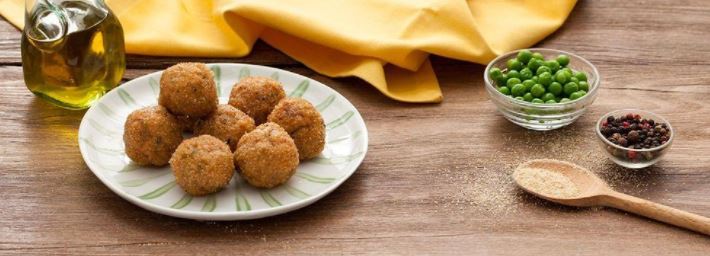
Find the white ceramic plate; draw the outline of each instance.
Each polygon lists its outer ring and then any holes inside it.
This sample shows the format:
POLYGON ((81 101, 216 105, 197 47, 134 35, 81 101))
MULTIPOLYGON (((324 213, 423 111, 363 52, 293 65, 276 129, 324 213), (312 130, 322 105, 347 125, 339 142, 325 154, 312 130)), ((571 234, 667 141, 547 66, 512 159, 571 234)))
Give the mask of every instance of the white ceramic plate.
POLYGON ((325 149, 319 157, 301 163, 293 177, 284 185, 271 189, 257 189, 248 185, 236 174, 228 186, 218 193, 202 197, 190 197, 176 183, 170 167, 155 168, 135 166, 124 153, 123 134, 123 125, 128 114, 143 106, 156 105, 161 71, 132 80, 109 92, 86 112, 79 129, 79 147, 84 160, 95 175, 114 192, 125 199, 147 210, 176 217, 203 220, 239 220, 260 218, 284 213, 304 207, 318 200, 331 192, 352 175, 363 160, 368 146, 368 133, 362 117, 352 104, 337 92, 315 80, 283 70, 268 67, 242 64, 208 64, 215 75, 221 104, 227 102, 232 86, 242 78, 249 76, 266 76, 279 80, 290 97, 303 97, 315 105, 325 119, 327 132, 325 149))

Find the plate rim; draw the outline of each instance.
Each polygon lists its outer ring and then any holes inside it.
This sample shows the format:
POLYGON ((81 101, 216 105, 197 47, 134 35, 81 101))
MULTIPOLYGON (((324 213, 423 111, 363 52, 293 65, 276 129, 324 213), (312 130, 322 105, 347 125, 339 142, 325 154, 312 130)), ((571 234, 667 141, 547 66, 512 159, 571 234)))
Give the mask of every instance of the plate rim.
MULTIPOLYGON (((87 166, 98 179, 113 192, 122 198, 144 209, 157 213, 174 217, 197 220, 224 221, 257 219, 287 213, 307 206, 312 204, 326 196, 342 185, 346 181, 359 169, 367 154, 369 146, 369 133, 364 119, 357 108, 346 98, 341 94, 332 88, 312 78, 301 75, 287 70, 266 66, 242 63, 204 63, 209 66, 218 66, 223 67, 228 66, 238 68, 248 67, 249 68, 266 69, 270 71, 281 72, 287 73, 303 79, 309 80, 309 83, 315 83, 323 87, 328 91, 338 97, 348 107, 352 109, 355 119, 360 122, 363 128, 360 136, 364 141, 364 147, 362 153, 358 158, 354 159, 355 164, 352 171, 350 171, 339 180, 319 193, 310 197, 276 207, 245 211, 213 212, 199 212, 187 211, 180 209, 175 209, 151 203, 147 201, 130 194, 123 190, 98 171, 99 168, 90 159, 87 155, 88 149, 81 142, 82 137, 80 135, 86 128, 88 122, 86 117, 91 113, 95 112, 97 104, 93 104, 82 117, 77 134, 77 139, 82 159, 87 166)), ((138 80, 148 79, 157 74, 161 74, 165 70, 160 70, 134 78, 114 88, 101 98, 117 93, 119 87, 134 83, 138 83, 138 80)), ((100 103, 100 99, 94 103, 100 103)))

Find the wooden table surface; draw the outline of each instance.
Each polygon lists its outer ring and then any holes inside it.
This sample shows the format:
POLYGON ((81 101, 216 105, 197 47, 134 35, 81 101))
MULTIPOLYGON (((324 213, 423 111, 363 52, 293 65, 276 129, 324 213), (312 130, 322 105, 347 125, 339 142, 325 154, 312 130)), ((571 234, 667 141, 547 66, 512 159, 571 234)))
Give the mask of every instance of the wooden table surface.
POLYGON ((215 254, 360 254, 527 254, 594 255, 603 254, 664 255, 709 255, 709 237, 610 209, 579 209, 554 205, 529 196, 513 186, 509 177, 513 167, 527 159, 546 157, 575 161, 595 171, 621 191, 710 217, 710 1, 604 1, 579 1, 565 26, 536 46, 568 50, 586 58, 597 66, 603 78, 598 99, 576 123, 563 129, 544 133, 527 131, 506 121, 497 111, 484 90, 481 65, 437 58, 433 62, 446 99, 440 104, 405 104, 390 100, 358 79, 333 79, 319 75, 259 41, 251 55, 240 59, 206 59, 129 56, 125 81, 186 60, 210 62, 238 62, 274 66, 314 78, 342 93, 361 111, 370 132, 370 151, 357 172, 336 191, 309 207, 280 216, 250 221, 228 222, 202 222, 172 218, 141 209, 115 195, 94 176, 82 160, 77 143, 77 129, 84 112, 58 109, 34 97, 23 85, 19 43, 21 33, 5 21, 0 19, 0 199, 0 253, 215 254), (677 131, 673 147, 663 160, 652 168, 636 171, 617 168, 603 156, 591 127, 602 114, 619 108, 641 108, 666 116, 677 131))

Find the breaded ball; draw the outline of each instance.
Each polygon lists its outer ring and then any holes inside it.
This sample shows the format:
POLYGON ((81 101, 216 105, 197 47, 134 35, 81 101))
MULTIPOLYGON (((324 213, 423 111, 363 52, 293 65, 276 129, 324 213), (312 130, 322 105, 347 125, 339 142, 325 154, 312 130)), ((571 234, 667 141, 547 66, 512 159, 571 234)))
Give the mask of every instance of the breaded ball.
POLYGON ((317 156, 323 151, 325 144, 325 125, 322 117, 313 105, 306 100, 299 98, 287 98, 280 101, 276 106, 273 111, 268 117, 268 122, 273 122, 281 126, 293 139, 298 149, 300 160, 309 159, 317 156))
POLYGON ((160 80, 160 85, 159 104, 165 107, 172 113, 180 116, 185 115, 196 118, 202 117, 207 115, 216 109, 218 103, 218 99, 215 82, 211 71, 204 63, 180 63, 166 69, 163 73, 160 80))
POLYGON ((167 109, 161 106, 151 106, 142 108, 134 111, 128 116, 124 126, 124 132, 123 137, 125 148, 125 152, 130 159, 139 165, 146 165, 163 166, 167 164, 172 154, 183 139, 182 134, 182 129, 177 120, 167 109))
POLYGON ((178 147, 170 160, 170 164, 176 179, 176 182, 184 191, 193 196, 201 196, 216 192, 220 190, 229 183, 234 173, 234 164, 232 158, 232 153, 227 145, 221 140, 209 135, 203 135, 183 141, 178 147))
POLYGON ((257 125, 264 123, 276 104, 285 97, 285 93, 281 85, 278 81, 265 77, 247 77, 242 79, 233 87, 230 95, 229 104, 251 116, 257 125))
POLYGON ((255 123, 253 119, 243 112, 229 105, 219 105, 217 109, 205 118, 202 120, 198 121, 194 127, 194 134, 196 135, 209 134, 227 143, 232 151, 236 149, 239 139, 246 133, 253 130, 255 127, 255 123))
POLYGON ((298 151, 291 137, 277 124, 268 122, 258 126, 257 128, 243 136, 240 140, 234 155, 234 160, 243 178, 250 184, 256 187, 265 188, 271 188, 285 183, 294 174, 299 162, 298 151))

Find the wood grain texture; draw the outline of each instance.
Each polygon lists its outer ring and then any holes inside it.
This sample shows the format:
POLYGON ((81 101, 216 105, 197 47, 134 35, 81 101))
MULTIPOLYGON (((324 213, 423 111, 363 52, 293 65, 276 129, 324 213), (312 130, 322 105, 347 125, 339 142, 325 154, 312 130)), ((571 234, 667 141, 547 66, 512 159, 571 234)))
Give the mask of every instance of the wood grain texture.
POLYGON ((581 119, 567 128, 546 133, 530 132, 505 121, 488 99, 482 81, 483 66, 439 58, 432 60, 446 99, 441 104, 419 105, 391 101, 358 79, 332 79, 317 74, 260 42, 252 55, 241 59, 197 59, 130 56, 125 80, 137 77, 181 61, 242 62, 276 66, 320 80, 348 98, 361 111, 370 132, 370 150, 360 169, 336 191, 309 207, 284 215, 259 220, 235 222, 201 222, 177 219, 148 212, 118 197, 96 179, 81 159, 77 143, 77 130, 84 111, 68 111, 56 108, 34 97, 23 85, 18 30, 0 20, 0 199, 0 254, 205 254, 437 254, 596 255, 600 254, 653 255, 708 255, 710 238, 614 210, 565 208, 540 201, 512 188, 506 177, 512 166, 534 157, 550 157, 582 161, 581 165, 593 169, 620 191, 710 217, 710 101, 710 1, 605 1, 580 1, 565 26, 537 46, 573 51, 595 63, 603 76, 598 99, 581 119), (635 171, 613 168, 598 148, 591 126, 603 114, 616 108, 642 108, 668 117, 678 135, 666 158, 650 169, 635 171))

